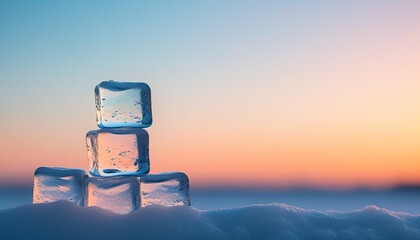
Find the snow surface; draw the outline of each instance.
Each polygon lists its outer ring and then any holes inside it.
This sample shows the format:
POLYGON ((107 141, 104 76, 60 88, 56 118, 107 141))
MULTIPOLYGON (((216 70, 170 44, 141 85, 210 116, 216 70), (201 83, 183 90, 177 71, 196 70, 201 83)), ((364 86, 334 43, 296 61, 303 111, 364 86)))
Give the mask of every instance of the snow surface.
POLYGON ((162 207, 154 206, 146 207, 127 215, 119 215, 94 207, 87 207, 83 208, 68 202, 56 202, 43 204, 27 205, 0 211, 0 239, 60 239, 64 240, 93 239, 189 239, 278 239, 290 240, 311 239, 338 239, 342 240, 351 239, 420 239, 420 215, 412 215, 393 212, 373 206, 368 206, 361 210, 345 213, 326 211, 307 210, 283 204, 253 205, 248 207, 205 211, 199 211, 190 207, 162 207))

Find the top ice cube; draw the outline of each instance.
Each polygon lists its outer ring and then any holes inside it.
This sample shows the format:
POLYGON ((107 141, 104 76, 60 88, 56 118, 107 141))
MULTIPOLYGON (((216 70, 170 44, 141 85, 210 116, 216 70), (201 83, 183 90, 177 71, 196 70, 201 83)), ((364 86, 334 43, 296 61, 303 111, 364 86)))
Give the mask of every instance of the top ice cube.
POLYGON ((110 80, 111 81, 104 81, 95 87, 95 95, 97 118, 97 123, 100 128, 117 127, 137 127, 144 128, 149 127, 152 123, 151 100, 151 92, 150 88, 146 83, 138 82, 118 82, 110 80))

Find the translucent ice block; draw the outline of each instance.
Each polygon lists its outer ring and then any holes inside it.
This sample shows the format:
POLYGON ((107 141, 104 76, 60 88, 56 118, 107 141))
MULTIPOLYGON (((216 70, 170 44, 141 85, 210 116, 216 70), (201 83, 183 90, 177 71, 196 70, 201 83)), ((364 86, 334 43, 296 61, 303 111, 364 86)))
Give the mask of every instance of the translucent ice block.
POLYGON ((141 207, 152 205, 177 206, 190 206, 189 185, 189 181, 187 175, 181 172, 167 172, 169 173, 151 174, 145 176, 140 179, 141 191, 141 207))
POLYGON ((151 98, 151 92, 150 88, 146 83, 136 82, 127 82, 105 81, 96 86, 95 91, 95 97, 97 113, 97 123, 100 128, 113 127, 138 127, 142 128, 149 127, 152 123, 151 98))
POLYGON ((66 200, 77 204, 83 207, 85 190, 83 181, 88 178, 88 176, 85 171, 78 169, 71 169, 51 167, 41 167, 36 170, 34 176, 33 203, 42 203, 53 202, 61 200, 66 200))
POLYGON ((89 171, 92 175, 105 177, 126 175, 127 176, 141 176, 147 174, 150 168, 149 161, 149 137, 147 132, 140 128, 109 128, 105 129, 95 130, 88 132, 86 137, 89 166, 89 171))
POLYGON ((139 208, 140 200, 139 190, 140 188, 138 178, 134 177, 118 177, 108 178, 92 177, 85 181, 86 191, 85 206, 96 206, 116 213, 123 214, 129 213, 139 208))

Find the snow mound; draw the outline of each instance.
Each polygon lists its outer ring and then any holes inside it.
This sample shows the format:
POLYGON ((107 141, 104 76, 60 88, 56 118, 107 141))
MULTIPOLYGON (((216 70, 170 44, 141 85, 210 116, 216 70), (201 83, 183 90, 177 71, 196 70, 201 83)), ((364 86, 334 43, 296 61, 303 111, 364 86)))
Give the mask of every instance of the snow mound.
POLYGON ((299 208, 283 204, 255 205, 241 208, 201 211, 188 207, 164 207, 152 206, 143 208, 133 213, 125 215, 118 215, 95 207, 83 208, 68 202, 58 202, 45 204, 28 205, 0 211, 0 236, 1 240, 12 239, 59 239, 63 240, 96 239, 128 240, 133 239, 236 239, 240 240, 253 239, 277 239, 292 240, 315 239, 338 239, 342 240, 351 239, 420 239, 420 216, 394 212, 373 206, 369 206, 357 211, 346 213, 330 211, 323 212, 299 208))

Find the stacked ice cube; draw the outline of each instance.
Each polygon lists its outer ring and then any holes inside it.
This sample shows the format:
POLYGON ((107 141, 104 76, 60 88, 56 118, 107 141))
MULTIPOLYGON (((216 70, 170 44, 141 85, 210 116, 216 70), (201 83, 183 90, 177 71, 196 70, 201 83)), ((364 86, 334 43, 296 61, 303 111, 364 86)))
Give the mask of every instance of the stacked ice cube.
POLYGON ((179 172, 164 173, 147 175, 150 169, 149 150, 149 134, 143 129, 152 125, 151 98, 151 91, 149 86, 143 83, 105 81, 95 87, 95 96, 98 130, 89 131, 86 136, 89 167, 89 172, 93 177, 89 177, 83 170, 73 169, 40 167, 35 171, 33 203, 53 202, 60 200, 65 200, 73 202, 81 206, 95 206, 119 213, 128 213, 149 205, 176 206, 174 205, 190 206, 189 189, 189 181, 186 174, 179 172))

